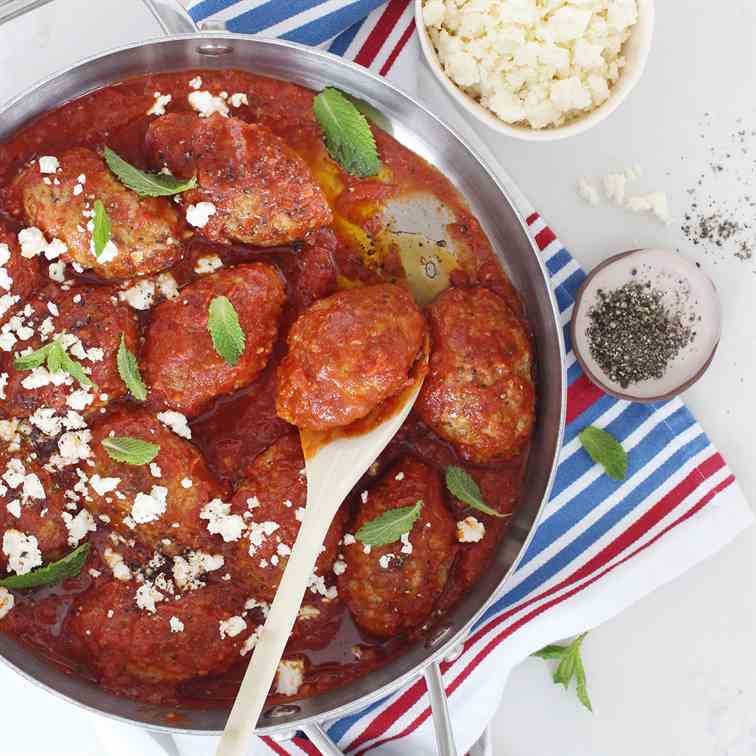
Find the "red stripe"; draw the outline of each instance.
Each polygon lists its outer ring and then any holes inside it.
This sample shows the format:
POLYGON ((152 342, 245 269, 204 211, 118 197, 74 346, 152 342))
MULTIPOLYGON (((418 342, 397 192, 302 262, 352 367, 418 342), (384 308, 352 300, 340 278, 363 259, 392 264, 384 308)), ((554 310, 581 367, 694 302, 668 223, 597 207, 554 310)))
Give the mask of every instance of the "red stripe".
MULTIPOLYGON (((720 454, 716 453, 696 468, 639 520, 645 523, 642 529, 632 526, 591 560, 592 569, 599 569, 624 549, 631 545, 693 491, 707 478, 723 466, 724 462, 720 454), (627 537, 627 533, 632 533, 634 538, 627 537), (649 516, 657 512, 657 518, 649 516)), ((350 750, 385 731, 405 711, 415 704, 425 690, 424 681, 419 681, 408 689, 370 724, 362 734, 351 744, 350 750)), ((521 603, 496 618, 480 629, 466 641, 466 646, 474 644, 493 629, 526 607, 558 591, 590 574, 584 566, 555 586, 521 603)), ((566 594, 565 598, 588 586, 602 575, 625 561, 655 541, 684 518, 680 518, 645 545, 599 575, 566 594)), ((542 612, 542 608, 514 622, 507 635, 542 612)), ((733 482, 729 478, 704 497, 704 504, 720 489, 733 482)), ((484 656, 488 652, 480 652, 470 664, 484 656)), ((543 605, 548 608, 561 599, 543 605)), ((441 665, 444 672, 449 666, 441 665)))
POLYGON ((413 17, 396 45, 379 71, 380 75, 385 76, 390 70, 398 56, 414 32, 415 30, 415 19, 413 17))
POLYGON ((597 401, 605 395, 603 391, 592 383, 583 373, 582 375, 571 384, 568 389, 568 396, 566 416, 566 423, 569 424, 589 408, 597 401))
POLYGON ((535 240, 540 250, 542 251, 557 238, 552 230, 547 226, 535 235, 535 240))
POLYGON ((275 741, 271 737, 267 736, 261 736, 260 738, 272 751, 280 756, 290 756, 288 751, 283 748, 275 741))
MULTIPOLYGON (((698 503, 646 543, 603 571, 581 585, 543 605, 515 622, 486 644, 447 688, 447 696, 451 696, 454 692, 470 674, 491 652, 495 648, 515 631, 545 611, 575 595, 656 542, 665 534, 700 510, 719 493, 725 489, 735 481, 734 476, 730 475, 706 494, 698 503)), ((401 733, 374 743, 368 748, 360 752, 359 756, 374 748, 392 740, 407 736, 426 721, 430 715, 430 709, 426 707, 401 733)))
POLYGON ((538 212, 533 212, 526 220, 526 224, 531 225, 535 223, 535 222, 540 216, 538 212))
POLYGON ((321 751, 310 741, 304 738, 299 738, 295 737, 290 741, 309 756, 322 756, 321 751))
POLYGON ((409 0, 390 0, 383 13, 364 43, 358 54, 354 57, 354 62, 367 67, 370 66, 396 24, 409 4, 409 0))

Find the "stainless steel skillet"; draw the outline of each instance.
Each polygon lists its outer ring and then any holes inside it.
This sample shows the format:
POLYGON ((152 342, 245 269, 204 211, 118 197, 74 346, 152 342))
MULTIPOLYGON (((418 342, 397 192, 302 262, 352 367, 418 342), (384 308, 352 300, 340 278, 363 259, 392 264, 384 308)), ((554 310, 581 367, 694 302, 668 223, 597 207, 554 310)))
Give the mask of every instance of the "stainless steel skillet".
MULTIPOLYGON (((445 713, 446 705, 438 663, 463 641, 469 628, 498 594, 528 542, 540 510, 549 494, 561 441, 565 411, 564 354, 559 317, 544 267, 523 223, 507 193, 472 150, 429 111, 401 91, 366 70, 321 51, 284 42, 213 31, 200 32, 175 0, 145 0, 169 36, 123 47, 83 61, 43 81, 0 108, 0 142, 38 115, 95 89, 136 75, 196 68, 237 68, 290 81, 315 89, 332 84, 369 102, 384 115, 397 139, 436 166, 456 184, 486 231, 500 260, 523 297, 535 338, 539 396, 537 426, 523 489, 523 501, 491 567, 430 638, 418 642, 402 656, 366 677, 327 693, 288 705, 274 707, 263 714, 260 733, 281 736, 303 729, 325 754, 339 754, 318 724, 351 714, 424 674, 428 685, 442 754, 455 753, 445 713)), ((227 712, 222 709, 187 709, 171 720, 174 708, 142 704, 113 696, 86 681, 71 677, 11 639, 0 635, 0 658, 29 679, 59 696, 107 716, 168 733, 217 734, 224 728, 227 712)), ((425 233, 440 221, 420 205, 401 216, 402 231, 425 233)), ((0 21, 42 4, 47 0, 13 0, 0 6, 0 21)))

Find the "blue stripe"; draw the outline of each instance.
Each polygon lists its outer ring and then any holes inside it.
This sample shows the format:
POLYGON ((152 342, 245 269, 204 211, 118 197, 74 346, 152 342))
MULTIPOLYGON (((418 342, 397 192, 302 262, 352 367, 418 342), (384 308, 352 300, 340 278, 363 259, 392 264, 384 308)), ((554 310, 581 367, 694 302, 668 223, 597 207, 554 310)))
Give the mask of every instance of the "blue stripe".
POLYGON ((358 0, 357 2, 336 11, 328 15, 314 20, 281 36, 282 39, 309 45, 317 45, 327 41, 369 14, 374 9, 384 4, 386 0, 358 0))
POLYGON ((565 445, 574 439, 583 428, 590 425, 619 401, 603 393, 592 405, 585 410, 575 419, 566 426, 564 435, 563 444, 565 445))
POLYGON ((350 27, 336 37, 329 47, 329 52, 330 52, 336 55, 343 56, 353 41, 366 19, 363 19, 350 27))
POLYGON ((546 261, 546 266, 549 273, 552 276, 572 261, 572 258, 566 249, 562 248, 562 249, 546 261))
POLYGON ((573 304, 578 291, 586 276, 582 269, 578 269, 572 274, 560 285, 570 297, 573 301, 569 303, 573 304))
POLYGON ((327 729, 327 733, 336 744, 356 722, 388 701, 391 695, 389 695, 371 704, 354 714, 342 718, 333 723, 333 725, 327 729))
POLYGON ((237 16, 228 22, 227 26, 230 31, 253 34, 261 32, 272 26, 325 3, 328 0, 287 0, 283 2, 279 0, 268 0, 268 1, 237 16))
MULTIPOLYGON (((615 481, 603 473, 575 497, 566 503, 555 512, 542 520, 521 562, 523 566, 551 545, 562 535, 577 524, 623 485, 624 481, 615 481)), ((671 434, 664 428, 664 421, 660 420, 628 455, 628 478, 640 470, 654 457, 667 447, 676 434, 671 434)), ((592 466, 589 455, 581 448, 571 459, 586 470, 592 466)), ((618 417, 616 426, 611 428, 612 433, 625 437, 631 431, 621 427, 623 421, 618 417)), ((687 427, 694 425, 695 421, 685 408, 681 408, 679 412, 686 416, 687 427)), ((627 495, 632 496, 634 491, 627 495)))
POLYGON ((555 295, 560 313, 563 313, 569 307, 574 304, 574 298, 565 290, 560 285, 553 290, 555 295))
POLYGON ((188 10, 189 14, 195 22, 201 21, 219 12, 236 4, 240 0, 203 0, 188 10))
POLYGON ((565 347, 565 353, 568 353, 573 350, 572 338, 571 327, 571 322, 567 322, 563 327, 563 336, 565 347))
POLYGON ((568 369, 567 374, 567 378, 568 386, 571 385, 579 378, 583 375, 583 373, 579 363, 576 360, 568 369))

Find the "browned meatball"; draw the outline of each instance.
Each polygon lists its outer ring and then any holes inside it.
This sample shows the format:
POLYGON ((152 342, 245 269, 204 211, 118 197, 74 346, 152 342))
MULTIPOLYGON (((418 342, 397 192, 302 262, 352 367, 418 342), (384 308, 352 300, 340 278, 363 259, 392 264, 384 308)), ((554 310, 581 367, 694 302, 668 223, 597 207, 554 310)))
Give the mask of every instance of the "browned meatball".
POLYGON ((518 454, 529 439, 534 424, 535 394, 532 372, 532 347, 525 324, 510 309, 499 296, 484 288, 452 289, 442 293, 429 308, 432 342, 429 372, 415 406, 417 413, 439 436, 453 443, 464 459, 478 463, 510 458, 518 454))
POLYGON ((42 174, 36 161, 17 176, 15 188, 21 197, 27 222, 43 231, 49 239, 58 238, 68 247, 60 259, 76 262, 104 279, 124 279, 156 273, 175 264, 182 257, 182 247, 179 238, 182 233, 182 222, 174 204, 167 198, 142 198, 122 184, 110 171, 101 156, 89 149, 77 148, 59 154, 59 170, 53 175, 42 174), (92 232, 87 228, 97 199, 102 201, 112 224, 111 239, 117 249, 114 257, 109 249, 101 255, 106 261, 96 259, 92 245, 92 232), (85 178, 83 185, 79 180, 80 176, 85 178))
POLYGON ((244 601, 226 586, 217 584, 197 589, 177 599, 173 598, 156 603, 154 612, 139 608, 134 597, 139 586, 136 582, 123 583, 113 581, 84 594, 72 611, 65 630, 83 645, 89 663, 93 665, 106 685, 139 681, 151 683, 177 683, 206 675, 222 673, 239 661, 242 644, 255 627, 245 619, 246 628, 237 635, 221 637, 220 623, 242 615, 244 601))
POLYGON ((212 474, 199 450, 190 442, 178 436, 145 410, 133 411, 121 410, 93 425, 91 446, 94 466, 87 468, 91 498, 86 505, 92 512, 109 516, 113 528, 145 545, 169 555, 175 555, 187 548, 208 551, 218 548, 219 540, 208 532, 208 522, 200 517, 203 507, 213 499, 222 497, 224 491, 212 474), (151 465, 134 465, 114 461, 102 445, 103 440, 113 436, 141 439, 161 447, 151 465), (102 479, 112 479, 104 484, 102 479))
POLYGON ((410 370, 422 344, 426 328, 424 319, 409 293, 398 285, 380 284, 341 291, 312 305, 294 324, 288 335, 289 352, 279 367, 276 407, 279 416, 298 427, 318 430, 346 425, 367 415, 383 400, 399 392, 410 383, 410 370))
MULTIPOLYGON (((58 559, 70 550, 68 543, 69 534, 62 515, 65 510, 63 491, 50 474, 44 468, 37 454, 26 443, 21 443, 19 448, 13 451, 7 446, 0 450, 0 572, 18 572, 10 562, 8 555, 2 547, 6 531, 17 531, 25 536, 36 538, 36 546, 44 563, 58 559)), ((24 573, 37 566, 29 564, 24 573)))
POLYGON ((16 234, 11 231, 0 221, 0 323, 4 320, 10 305, 4 306, 2 297, 6 296, 17 297, 23 302, 35 291, 46 283, 38 257, 29 259, 22 257, 16 234))
POLYGON ((304 161, 285 142, 263 126, 217 115, 206 118, 183 114, 169 114, 155 120, 147 131, 147 144, 156 166, 166 166, 177 176, 188 177, 196 173, 199 187, 181 195, 183 204, 213 203, 215 212, 200 232, 207 238, 222 243, 239 242, 260 246, 273 246, 304 238, 309 232, 331 223, 332 215, 324 194, 304 161))
POLYGON ((197 415, 216 397, 230 393, 252 382, 267 364, 277 333, 279 319, 285 299, 285 290, 280 276, 272 266, 256 263, 229 268, 204 277, 183 289, 178 299, 162 303, 153 310, 144 351, 146 376, 156 400, 191 417, 197 415), (208 312, 211 301, 219 296, 226 296, 234 306, 246 338, 246 348, 236 365, 231 366, 215 351, 208 327, 208 312))
POLYGON ((135 353, 138 343, 138 323, 136 315, 127 305, 119 303, 114 290, 108 287, 75 287, 65 291, 54 285, 49 285, 25 304, 19 304, 2 330, 15 325, 5 336, 16 340, 10 351, 0 351, 0 374, 7 373, 6 399, 0 406, 0 416, 27 417, 41 409, 45 412, 51 409, 63 416, 72 408, 86 415, 125 395, 127 390, 118 373, 116 358, 122 334, 128 348, 135 353), (14 367, 14 357, 29 349, 36 350, 56 338, 60 338, 71 358, 79 363, 97 388, 82 386, 77 380, 60 374, 50 377, 43 365, 38 371, 18 370, 14 367))
POLYGON ((425 464, 410 458, 405 458, 391 468, 382 481, 369 491, 367 500, 362 504, 352 527, 355 533, 364 525, 390 510, 413 505, 422 500, 421 512, 408 535, 409 546, 400 540, 384 546, 373 546, 366 554, 364 545, 358 541, 344 546, 346 569, 338 578, 339 595, 349 608, 356 623, 364 630, 374 635, 387 638, 420 625, 429 617, 444 587, 455 553, 455 522, 442 500, 441 485, 437 473, 425 464))
MULTIPOLYGON (((280 439, 255 459, 248 471, 247 478, 240 483, 232 500, 232 513, 244 516, 249 528, 246 534, 234 544, 233 557, 226 563, 237 584, 259 599, 272 602, 288 561, 288 556, 298 534, 306 500, 307 487, 304 472, 305 463, 297 433, 290 433, 280 439)), ((317 560, 315 571, 318 576, 326 575, 334 560, 343 529, 343 517, 339 512, 326 535, 324 547, 317 560)))

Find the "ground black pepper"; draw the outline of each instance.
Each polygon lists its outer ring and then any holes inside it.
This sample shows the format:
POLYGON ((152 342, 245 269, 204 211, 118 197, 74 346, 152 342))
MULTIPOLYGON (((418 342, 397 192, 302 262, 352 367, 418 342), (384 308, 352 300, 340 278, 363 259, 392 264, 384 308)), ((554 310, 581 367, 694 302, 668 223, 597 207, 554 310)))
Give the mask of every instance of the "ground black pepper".
POLYGON ((626 389, 630 384, 649 379, 658 379, 662 377, 667 367, 677 354, 694 339, 695 333, 690 324, 686 324, 681 313, 673 311, 663 303, 663 292, 652 288, 650 283, 630 282, 612 291, 597 290, 598 302, 588 311, 589 323, 587 333, 589 346, 592 356, 610 379, 626 389))

